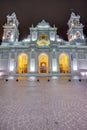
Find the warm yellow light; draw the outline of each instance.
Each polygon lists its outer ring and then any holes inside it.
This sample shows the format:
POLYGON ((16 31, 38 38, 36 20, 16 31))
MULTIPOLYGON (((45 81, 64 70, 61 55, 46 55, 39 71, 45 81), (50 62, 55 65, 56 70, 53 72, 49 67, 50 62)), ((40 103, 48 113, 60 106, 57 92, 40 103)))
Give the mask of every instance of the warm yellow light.
POLYGON ((59 56, 59 60, 60 72, 63 73, 69 73, 70 72, 69 65, 69 59, 67 54, 63 53, 59 56))
POLYGON ((28 60, 28 58, 27 54, 23 53, 19 55, 18 58, 18 72, 19 74, 26 73, 27 73, 28 60))
POLYGON ((39 73, 48 73, 48 55, 44 53, 41 53, 39 56, 38 60, 39 64, 39 73))
POLYGON ((38 40, 37 43, 37 45, 42 46, 47 46, 51 43, 49 42, 51 41, 47 40, 41 39, 43 40, 38 40))

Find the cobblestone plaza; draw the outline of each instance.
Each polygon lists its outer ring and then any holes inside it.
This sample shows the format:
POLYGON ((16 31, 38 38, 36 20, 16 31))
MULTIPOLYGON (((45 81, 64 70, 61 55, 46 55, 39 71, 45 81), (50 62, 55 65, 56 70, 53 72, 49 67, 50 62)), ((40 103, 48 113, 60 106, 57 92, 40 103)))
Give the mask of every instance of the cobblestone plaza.
POLYGON ((72 79, 70 83, 66 77, 66 79, 62 78, 52 79, 51 77, 50 79, 41 77, 40 76, 39 80, 35 79, 36 80, 26 79, 28 80, 23 79, 19 79, 16 83, 16 79, 8 80, 7 82, 3 79, 0 80, 0 130, 87 130, 87 80, 84 80, 80 81, 72 79))

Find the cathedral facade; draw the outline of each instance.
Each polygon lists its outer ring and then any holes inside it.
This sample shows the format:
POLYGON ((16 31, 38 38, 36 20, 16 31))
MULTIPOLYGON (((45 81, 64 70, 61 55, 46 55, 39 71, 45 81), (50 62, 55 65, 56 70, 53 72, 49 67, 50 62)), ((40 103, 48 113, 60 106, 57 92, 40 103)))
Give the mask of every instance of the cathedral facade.
POLYGON ((87 74, 87 47, 85 39, 83 32, 83 27, 84 27, 82 23, 80 23, 80 17, 79 15, 75 15, 75 13, 72 13, 68 22, 68 26, 69 28, 67 33, 68 39, 68 41, 61 39, 57 33, 57 29, 54 24, 53 28, 44 20, 37 24, 36 28, 35 26, 30 27, 30 32, 27 38, 22 40, 23 41, 19 41, 19 32, 18 27, 19 23, 18 21, 15 13, 11 14, 13 15, 8 15, 6 24, 3 27, 3 35, 2 42, 0 46, 0 75, 5 75, 30 76, 52 76, 57 75, 55 76, 68 75, 72 75, 70 76, 77 75, 81 75, 86 76, 87 74))

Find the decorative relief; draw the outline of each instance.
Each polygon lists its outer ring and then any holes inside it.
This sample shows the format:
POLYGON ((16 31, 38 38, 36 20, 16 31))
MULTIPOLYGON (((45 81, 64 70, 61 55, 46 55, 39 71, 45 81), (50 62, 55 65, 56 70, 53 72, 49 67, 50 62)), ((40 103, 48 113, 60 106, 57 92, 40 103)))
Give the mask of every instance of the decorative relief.
POLYGON ((47 40, 47 35, 46 34, 42 34, 41 33, 40 38, 37 42, 37 45, 42 46, 48 46, 50 44, 50 40, 47 40))

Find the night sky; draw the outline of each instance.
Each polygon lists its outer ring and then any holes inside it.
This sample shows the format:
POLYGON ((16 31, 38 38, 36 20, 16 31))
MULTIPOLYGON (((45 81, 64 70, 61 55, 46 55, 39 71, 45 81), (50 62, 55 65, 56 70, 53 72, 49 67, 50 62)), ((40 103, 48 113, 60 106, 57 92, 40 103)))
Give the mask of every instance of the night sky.
POLYGON ((3 30, 2 26, 6 23, 6 16, 9 14, 13 14, 11 13, 15 12, 19 21, 20 40, 23 40, 21 39, 26 38, 29 33, 29 29, 33 23, 34 27, 35 26, 42 20, 45 19, 51 25, 56 24, 54 25, 58 28, 57 33, 60 37, 66 40, 67 40, 67 33, 66 35, 68 28, 67 23, 70 17, 71 12, 73 9, 75 13, 80 15, 81 17, 81 21, 84 25, 84 33, 87 37, 87 0, 0 0, 0 41, 2 38, 3 30))

